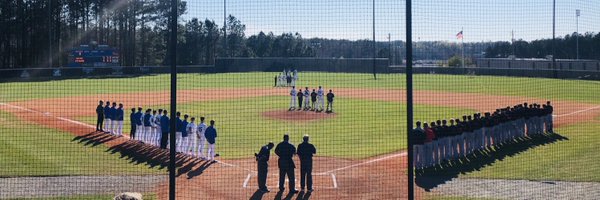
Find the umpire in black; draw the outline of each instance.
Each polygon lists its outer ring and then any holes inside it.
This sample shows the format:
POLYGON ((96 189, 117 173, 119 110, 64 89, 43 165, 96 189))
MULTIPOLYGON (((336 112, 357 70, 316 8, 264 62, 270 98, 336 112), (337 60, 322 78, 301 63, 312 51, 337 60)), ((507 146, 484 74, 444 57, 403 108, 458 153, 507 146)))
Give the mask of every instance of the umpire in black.
POLYGON ((309 135, 304 135, 302 143, 298 145, 297 153, 300 160, 301 184, 301 190, 303 191, 306 185, 309 192, 313 192, 312 170, 313 162, 312 158, 315 153, 316 155, 316 149, 313 144, 309 144, 309 135))
POLYGON ((289 142, 289 135, 285 134, 282 142, 277 145, 275 149, 275 153, 279 156, 278 164, 279 168, 279 188, 282 192, 285 188, 284 187, 285 177, 287 174, 288 178, 290 190, 290 193, 295 193, 299 192, 295 190, 295 175, 294 168, 295 170, 295 165, 293 161, 293 156, 296 152, 296 148, 291 144, 289 142))
POLYGON ((96 131, 100 131, 104 132, 103 128, 104 114, 103 101, 99 101, 99 104, 96 109, 97 117, 96 131))
POLYGON ((266 185, 266 181, 268 172, 268 163, 270 155, 270 151, 274 146, 275 145, 271 142, 270 142, 266 145, 261 147, 261 148, 258 154, 255 154, 256 159, 257 163, 258 175, 258 182, 259 190, 262 192, 269 192, 269 191, 266 185))

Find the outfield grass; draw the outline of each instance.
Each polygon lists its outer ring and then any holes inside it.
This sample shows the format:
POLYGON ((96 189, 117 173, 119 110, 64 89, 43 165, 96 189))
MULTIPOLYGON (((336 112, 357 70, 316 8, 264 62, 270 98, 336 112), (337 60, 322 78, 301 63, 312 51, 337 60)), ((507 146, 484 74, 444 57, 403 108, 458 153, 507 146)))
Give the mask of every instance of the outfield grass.
POLYGON ((568 139, 551 144, 537 147, 495 163, 491 166, 487 166, 480 171, 476 171, 462 176, 468 178, 516 179, 521 179, 543 181, 573 181, 600 182, 600 156, 597 152, 600 145, 600 123, 594 122, 582 123, 561 128, 555 130, 568 139))
MULTIPOLYGON (((414 78, 414 84, 415 90, 427 90, 478 93, 494 95, 503 95, 533 97, 552 100, 567 100, 591 103, 600 103, 600 99, 596 95, 600 93, 600 83, 596 81, 511 77, 487 76, 443 75, 418 74, 414 78)), ((0 90, 7 91, 0 94, 0 102, 7 102, 43 98, 101 94, 160 91, 169 90, 169 75, 152 75, 143 77, 127 78, 82 79, 36 82, 0 83, 0 90)), ((403 89, 405 85, 405 76, 401 74, 379 74, 376 81, 370 74, 305 72, 300 74, 299 86, 313 86, 322 85, 327 88, 376 88, 403 89)), ((242 88, 273 87, 273 77, 278 73, 270 72, 253 72, 249 73, 188 74, 178 74, 178 89, 209 88, 242 88)))
MULTIPOLYGON (((279 96, 244 98, 224 101, 198 102, 179 104, 177 109, 193 116, 206 116, 208 121, 214 118, 218 131, 217 150, 224 158, 234 158, 249 157, 263 145, 270 141, 280 141, 284 133, 290 133, 292 143, 298 144, 304 134, 310 134, 312 142, 319 148, 318 155, 348 158, 361 158, 388 153, 406 148, 406 126, 405 105, 401 104, 382 101, 342 98, 336 99, 336 117, 308 122, 291 122, 269 119, 262 116, 262 112, 273 110, 286 110, 290 98, 279 96)), ((414 109, 425 110, 434 110, 447 115, 443 117, 453 117, 474 111, 454 108, 416 105, 414 109)), ((437 118, 427 113, 415 113, 415 119, 432 120, 437 118)), ((90 124, 95 124, 95 117, 87 117, 78 119, 90 124)))
POLYGON ((107 147, 100 145, 93 147, 86 146, 75 141, 71 141, 74 137, 71 133, 67 133, 26 122, 21 121, 11 114, 0 110, 0 177, 39 176, 64 176, 87 175, 134 175, 157 174, 165 174, 166 170, 151 169, 144 165, 132 165, 126 160, 119 158, 119 154, 111 154, 106 151, 107 147))

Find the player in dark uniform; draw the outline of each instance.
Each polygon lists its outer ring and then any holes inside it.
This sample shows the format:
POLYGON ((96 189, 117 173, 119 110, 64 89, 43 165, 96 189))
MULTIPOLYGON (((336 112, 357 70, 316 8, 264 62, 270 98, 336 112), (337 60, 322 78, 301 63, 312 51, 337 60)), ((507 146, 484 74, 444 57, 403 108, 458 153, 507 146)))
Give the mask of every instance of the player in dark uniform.
POLYGON ((281 191, 285 190, 284 184, 286 175, 288 176, 288 180, 290 189, 290 193, 296 193, 299 191, 295 190, 295 175, 294 168, 295 170, 295 165, 292 158, 295 153, 296 153, 296 149, 293 145, 289 143, 289 135, 285 134, 283 138, 283 141, 277 145, 275 149, 275 153, 279 156, 278 162, 279 170, 279 190, 281 191))
POLYGON ((309 144, 309 135, 304 135, 302 143, 298 145, 297 153, 300 160, 300 165, 301 179, 300 183, 301 185, 301 189, 303 192, 305 185, 309 192, 313 192, 312 170, 313 166, 313 162, 312 158, 315 153, 316 155, 316 149, 313 144, 309 144))
POLYGON ((333 94, 332 90, 329 90, 329 93, 325 96, 327 97, 327 101, 326 112, 328 113, 332 113, 333 111, 333 103, 335 95, 333 94))
POLYGON ((287 85, 288 87, 292 85, 291 84, 292 76, 288 73, 287 72, 286 79, 287 85))
POLYGON ((268 163, 270 155, 270 151, 273 147, 275 145, 271 142, 268 143, 268 144, 262 147, 261 148, 258 154, 255 153, 257 164, 258 173, 257 178, 259 190, 262 192, 269 192, 268 187, 267 189, 266 183, 268 171, 268 163))
POLYGON ((315 102, 316 104, 317 99, 317 95, 318 95, 315 90, 314 88, 311 94, 311 105, 312 103, 311 109, 312 107, 311 111, 315 111, 316 109, 315 102))
MULTIPOLYGON (((136 115, 136 110, 135 108, 131 108, 131 113, 129 118, 130 120, 130 127, 131 125, 130 134, 130 139, 134 139, 136 135, 135 133, 136 133, 137 124, 136 115)), ((139 118, 138 119, 139 121, 139 118)))
POLYGON ((302 89, 299 89, 298 93, 297 94, 299 109, 298 108, 299 112, 302 108, 303 98, 303 94, 302 89))
POLYGON ((99 101, 99 104, 96 109, 97 117, 96 131, 99 131, 104 132, 103 127, 104 116, 104 112, 103 101, 99 101))
POLYGON ((553 106, 552 106, 550 101, 547 101, 547 104, 544 105, 545 113, 545 129, 546 133, 553 133, 553 115, 552 117, 553 111, 553 106))
POLYGON ((164 115, 161 116, 160 122, 161 130, 160 147, 162 149, 166 149, 170 130, 170 120, 168 116, 168 112, 169 111, 165 110, 163 111, 164 115))
POLYGON ((424 157, 424 152, 425 132, 423 128, 421 127, 421 123, 422 122, 418 121, 416 123, 416 127, 412 130, 412 134, 411 136, 413 147, 414 163, 414 167, 418 169, 423 168, 424 166, 424 161, 423 163, 424 157))

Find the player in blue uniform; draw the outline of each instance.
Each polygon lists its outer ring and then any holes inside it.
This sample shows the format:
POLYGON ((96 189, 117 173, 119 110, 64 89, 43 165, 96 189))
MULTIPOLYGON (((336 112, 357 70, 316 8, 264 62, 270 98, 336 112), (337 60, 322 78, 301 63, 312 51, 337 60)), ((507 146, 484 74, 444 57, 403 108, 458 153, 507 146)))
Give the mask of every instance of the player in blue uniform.
POLYGON ((206 139, 209 145, 208 151, 207 154, 207 159, 209 160, 213 160, 216 158, 215 157, 219 156, 215 151, 215 146, 216 142, 217 132, 214 126, 215 122, 216 121, 212 120, 210 122, 210 126, 206 129, 205 134, 206 139))
POLYGON ((121 102, 115 112, 115 115, 116 127, 114 131, 114 135, 121 137, 122 135, 123 124, 124 118, 124 114, 123 105, 121 102))
POLYGON ((136 128, 135 137, 132 137, 132 139, 138 140, 139 142, 143 135, 143 129, 144 127, 142 122, 142 118, 143 114, 142 111, 142 107, 138 107, 138 111, 134 114, 133 119, 135 122, 136 128))
POLYGON ((152 109, 147 109, 143 117, 143 122, 144 130, 142 140, 143 143, 150 143, 150 140, 152 128, 151 117, 152 119, 151 110, 152 109))
POLYGON ((104 112, 104 132, 109 134, 111 125, 110 112, 110 102, 107 101, 105 106, 103 110, 104 112))
POLYGON ((170 120, 168 116, 168 112, 169 111, 165 110, 163 111, 164 115, 161 116, 161 124, 160 122, 162 132, 160 140, 160 148, 162 149, 166 149, 167 145, 168 137, 170 129, 170 120))
POLYGON ((110 114, 111 124, 109 132, 110 133, 114 135, 116 135, 115 131, 117 126, 117 122, 116 118, 117 110, 116 106, 117 106, 116 102, 113 102, 111 107, 110 110, 110 114))

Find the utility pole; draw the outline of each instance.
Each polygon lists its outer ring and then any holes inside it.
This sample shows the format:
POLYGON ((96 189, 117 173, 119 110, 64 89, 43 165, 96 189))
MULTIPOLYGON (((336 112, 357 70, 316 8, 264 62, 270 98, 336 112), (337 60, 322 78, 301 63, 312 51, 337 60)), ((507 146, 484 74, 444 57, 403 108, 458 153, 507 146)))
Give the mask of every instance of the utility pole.
POLYGON ((552 64, 554 72, 553 74, 554 78, 558 78, 558 76, 556 66, 556 48, 555 31, 555 18, 556 4, 556 0, 553 0, 553 23, 552 28, 553 26, 552 47, 552 63, 554 64, 552 64))
POLYGON ((392 62, 392 50, 391 35, 392 34, 388 33, 388 42, 389 46, 388 55, 388 62, 390 66, 392 62))
POLYGON ((372 10, 373 20, 372 27, 373 45, 373 75, 375 80, 377 79, 376 74, 376 62, 377 52, 376 48, 375 31, 375 0, 372 1, 373 7, 373 12, 372 10))
POLYGON ((229 54, 227 40, 227 19, 226 4, 226 0, 222 1, 224 2, 223 7, 224 5, 224 29, 223 27, 224 33, 224 47, 225 57, 230 57, 228 56, 229 54))
POLYGON ((513 55, 514 56, 516 57, 516 54, 514 42, 515 42, 514 35, 514 30, 512 30, 511 33, 511 43, 513 55))
POLYGON ((580 10, 578 9, 576 9, 576 59, 579 60, 579 42, 578 37, 579 39, 578 24, 578 19, 580 15, 580 10))
POLYGON ((52 51, 53 51, 52 46, 52 9, 52 0, 48 0, 48 41, 48 67, 51 68, 52 68, 53 64, 52 51))
POLYGON ((462 26, 461 28, 461 32, 462 34, 461 39, 462 59, 462 68, 465 68, 465 63, 464 48, 464 34, 462 26))

